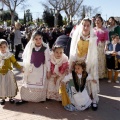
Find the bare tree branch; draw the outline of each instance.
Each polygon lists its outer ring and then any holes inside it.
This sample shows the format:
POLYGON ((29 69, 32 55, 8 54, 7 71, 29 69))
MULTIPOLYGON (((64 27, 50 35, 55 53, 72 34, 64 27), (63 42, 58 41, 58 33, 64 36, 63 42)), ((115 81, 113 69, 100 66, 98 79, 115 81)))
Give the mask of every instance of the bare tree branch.
POLYGON ((24 2, 28 1, 26 0, 1 0, 9 9, 11 13, 11 22, 13 25, 14 21, 14 14, 17 6, 18 6, 24 2))
MULTIPOLYGON (((64 0, 67 1, 62 4, 67 3, 69 3, 69 7, 64 9, 65 14, 66 13, 68 20, 69 22, 70 20, 76 13, 80 8, 81 4, 82 4, 83 0, 64 0)), ((64 4, 64 6, 65 6, 65 5, 64 4)))

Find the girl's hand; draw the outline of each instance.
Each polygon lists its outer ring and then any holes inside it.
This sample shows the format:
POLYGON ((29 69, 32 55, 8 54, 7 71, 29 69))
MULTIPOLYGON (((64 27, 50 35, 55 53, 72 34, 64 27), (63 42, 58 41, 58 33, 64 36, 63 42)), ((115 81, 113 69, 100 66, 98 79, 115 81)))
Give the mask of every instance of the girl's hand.
POLYGON ((68 75, 69 74, 69 70, 68 69, 65 71, 65 75, 68 75))
POLYGON ((117 54, 118 53, 114 51, 113 53, 112 51, 112 56, 116 56, 117 54))
POLYGON ((63 81, 61 81, 60 84, 62 85, 66 85, 67 83, 63 81))
POLYGON ((56 86, 56 83, 60 76, 56 75, 58 76, 54 77, 54 82, 56 86))
POLYGON ((96 80, 92 80, 92 82, 97 83, 97 81, 96 80))
POLYGON ((47 71, 47 79, 50 79, 51 75, 51 72, 49 71, 47 71))

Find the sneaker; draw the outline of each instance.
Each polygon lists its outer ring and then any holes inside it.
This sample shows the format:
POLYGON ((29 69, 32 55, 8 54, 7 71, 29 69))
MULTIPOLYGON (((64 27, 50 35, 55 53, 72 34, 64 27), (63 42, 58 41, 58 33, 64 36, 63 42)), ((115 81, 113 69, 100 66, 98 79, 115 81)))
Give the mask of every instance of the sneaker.
POLYGON ((115 83, 119 84, 119 82, 120 81, 116 80, 115 83))
POLYGON ((108 83, 111 83, 111 80, 108 80, 108 83))
POLYGON ((5 104, 5 100, 3 98, 0 103, 2 104, 0 105, 4 105, 5 104))

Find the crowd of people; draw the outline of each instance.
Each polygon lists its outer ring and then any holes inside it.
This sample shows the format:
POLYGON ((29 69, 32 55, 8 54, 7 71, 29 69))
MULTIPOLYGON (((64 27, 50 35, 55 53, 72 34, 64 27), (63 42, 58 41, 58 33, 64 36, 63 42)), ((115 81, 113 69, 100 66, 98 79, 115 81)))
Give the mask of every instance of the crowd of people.
POLYGON ((70 24, 61 28, 48 28, 43 25, 30 30, 27 26, 21 36, 21 23, 15 23, 15 27, 11 31, 9 37, 11 41, 9 42, 8 38, 1 38, 0 41, 0 91, 1 105, 5 105, 5 100, 8 96, 10 103, 15 103, 15 98, 14 98, 17 94, 18 89, 16 80, 12 71, 12 64, 22 72, 23 72, 23 83, 20 92, 21 100, 17 101, 15 105, 21 105, 27 102, 42 102, 46 101, 51 100, 61 101, 64 108, 69 111, 82 111, 87 109, 91 107, 95 112, 98 108, 99 99, 98 94, 100 92, 99 85, 99 80, 101 79, 108 78, 108 83, 111 83, 113 81, 117 84, 119 84, 118 75, 120 68, 120 40, 119 42, 120 34, 120 26, 116 24, 116 21, 113 16, 109 18, 109 24, 107 28, 104 25, 104 21, 100 15, 95 17, 95 21, 90 20, 89 18, 85 18, 78 24, 74 26, 70 24), (23 50, 22 58, 23 60, 23 66, 19 65, 17 61, 21 59, 19 56, 21 49, 23 50), (15 55, 11 52, 14 52, 15 47, 15 55), (21 46, 21 42, 23 43, 23 47, 21 46), (114 79, 112 78, 114 74, 114 79))

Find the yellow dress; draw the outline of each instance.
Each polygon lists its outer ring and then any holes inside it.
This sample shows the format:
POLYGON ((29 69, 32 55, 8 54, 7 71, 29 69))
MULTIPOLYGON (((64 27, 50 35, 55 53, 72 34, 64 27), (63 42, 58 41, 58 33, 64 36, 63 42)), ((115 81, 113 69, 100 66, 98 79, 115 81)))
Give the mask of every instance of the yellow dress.
POLYGON ((17 94, 18 89, 17 85, 13 72, 10 70, 12 70, 12 66, 13 64, 16 68, 20 69, 21 67, 17 62, 13 54, 9 53, 5 55, 8 55, 6 56, 1 56, 0 54, 0 98, 3 98, 1 99, 8 97, 15 97, 17 94))
POLYGON ((77 55, 80 59, 81 58, 86 56, 88 51, 89 41, 87 40, 79 40, 77 46, 77 55))

